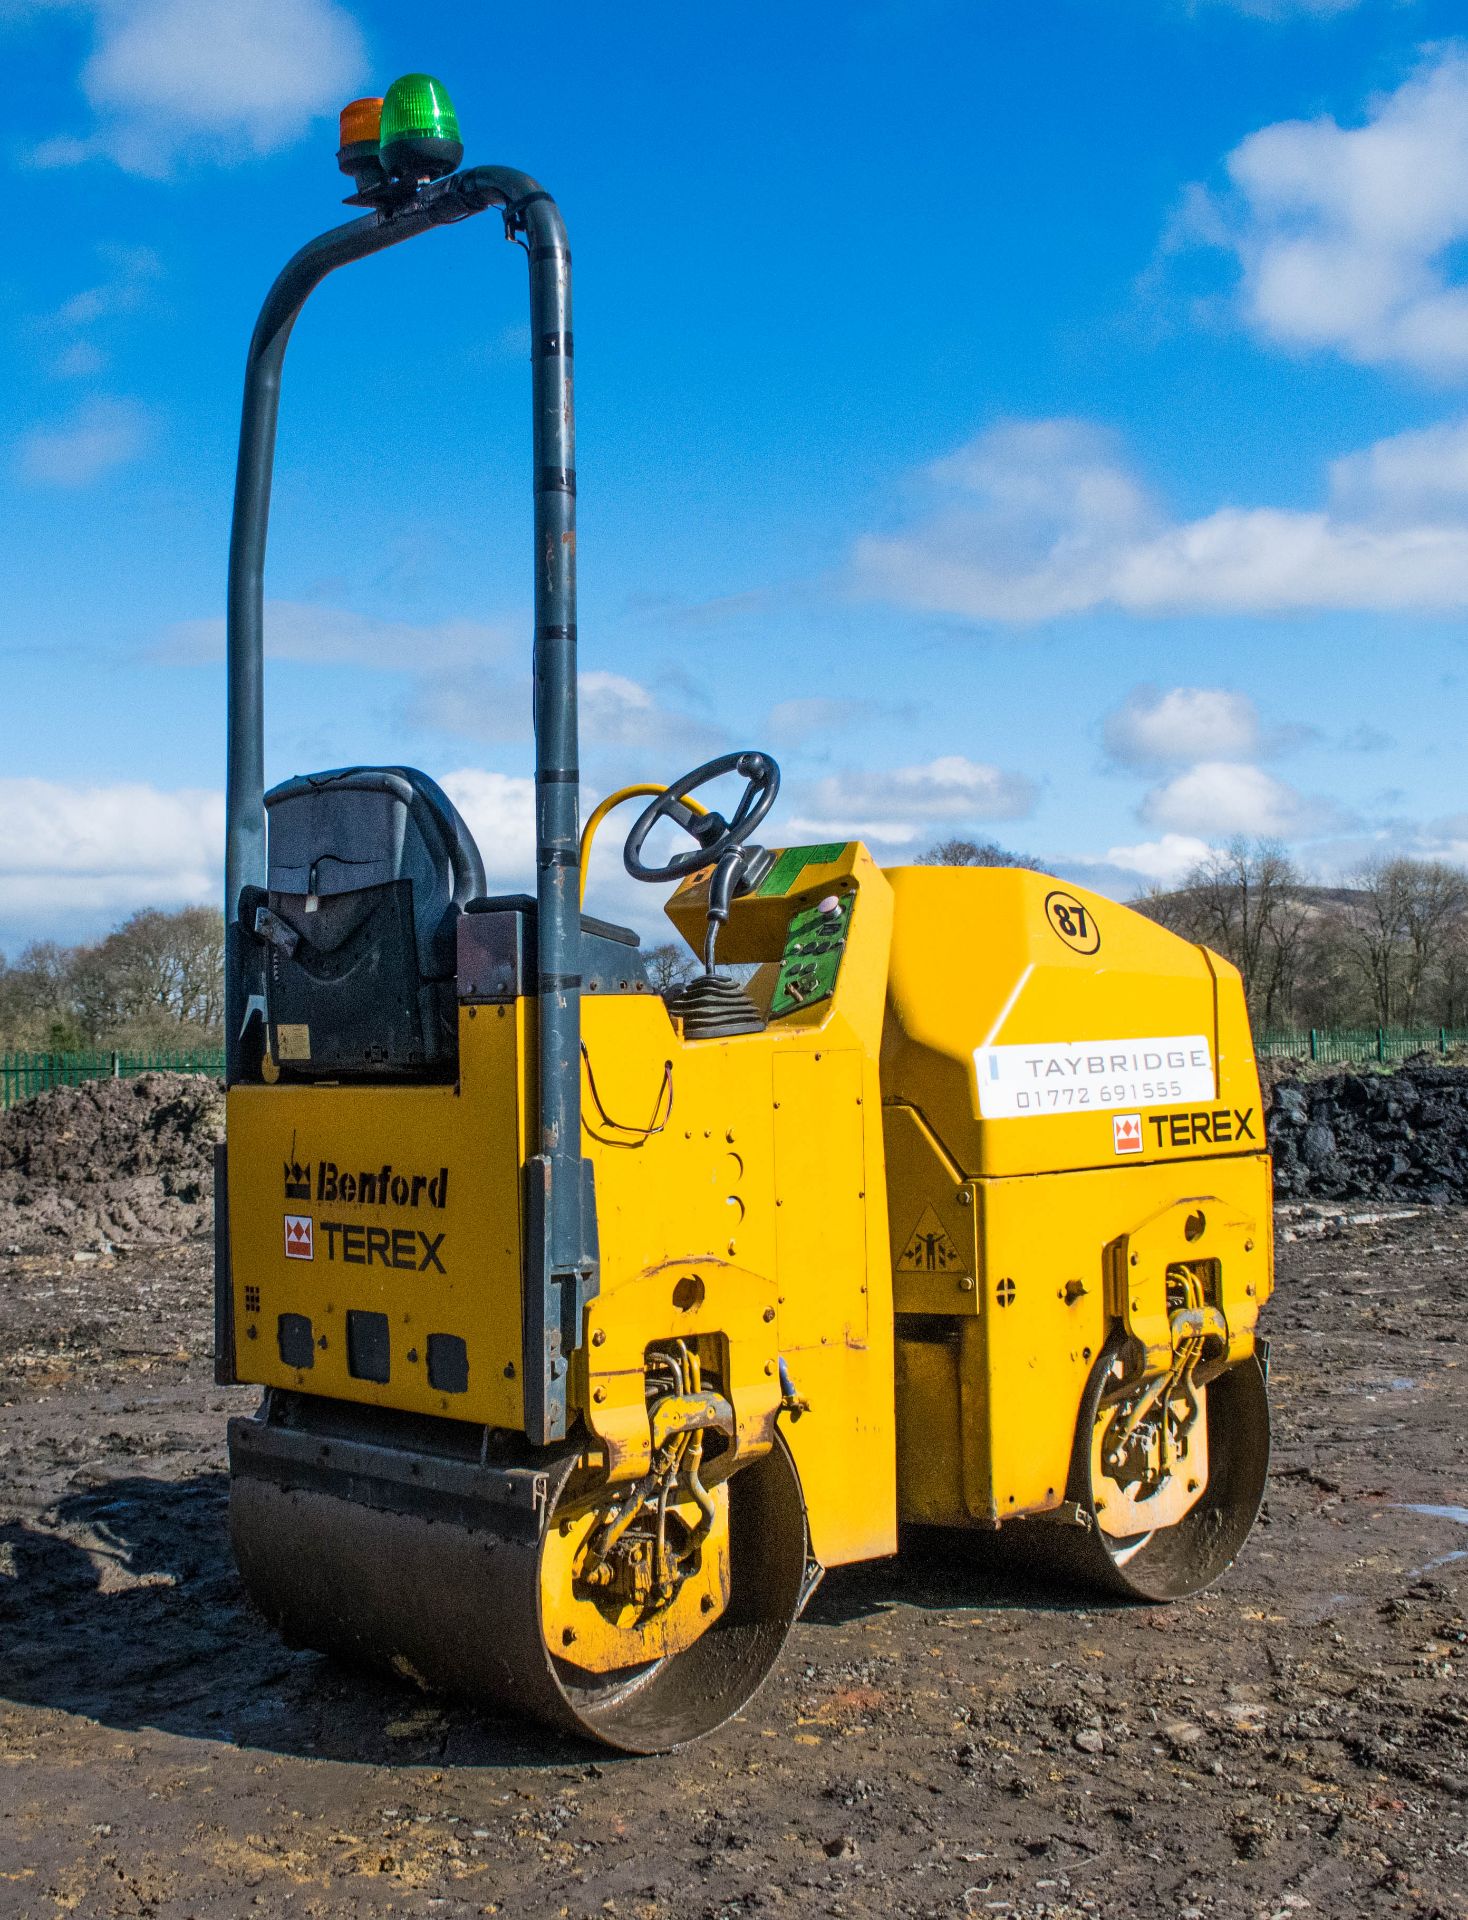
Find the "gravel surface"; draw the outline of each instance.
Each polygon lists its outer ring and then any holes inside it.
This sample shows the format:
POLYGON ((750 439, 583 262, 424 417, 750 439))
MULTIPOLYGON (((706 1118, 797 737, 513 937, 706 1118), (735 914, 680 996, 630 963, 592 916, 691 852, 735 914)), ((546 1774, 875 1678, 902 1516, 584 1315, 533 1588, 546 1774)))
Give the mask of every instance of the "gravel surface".
POLYGON ((1277 1453, 1263 1522, 1238 1566, 1202 1601, 1160 1610, 1104 1605, 1039 1589, 992 1566, 968 1536, 914 1541, 898 1560, 828 1575, 769 1686, 729 1730, 675 1757, 628 1762, 469 1713, 284 1647, 248 1610, 225 1538, 224 1418, 253 1399, 210 1382, 207 1252, 200 1246, 84 1257, 0 1257, 0 1916, 54 1916, 423 1915, 717 1920, 746 1915, 1139 1917, 1468 1916, 1468 1388, 1458 1351, 1468 1295, 1468 1214, 1454 1207, 1353 1226, 1349 1209, 1295 1207, 1272 1308, 1277 1453))

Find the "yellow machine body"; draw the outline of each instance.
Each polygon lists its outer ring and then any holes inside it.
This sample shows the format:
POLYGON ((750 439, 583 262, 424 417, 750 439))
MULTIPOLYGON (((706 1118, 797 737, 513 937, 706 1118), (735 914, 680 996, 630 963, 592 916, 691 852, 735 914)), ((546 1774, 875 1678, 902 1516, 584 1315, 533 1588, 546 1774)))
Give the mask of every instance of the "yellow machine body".
MULTIPOLYGON (((584 997, 583 1146, 595 1169, 602 1274, 570 1376, 590 1468, 608 1485, 634 1482, 649 1469, 648 1350, 678 1340, 704 1356, 734 1414, 719 1478, 770 1451, 778 1425, 799 1477, 812 1558, 826 1566, 893 1552, 898 1520, 987 1525, 1065 1505, 1085 1388, 1108 1341, 1130 1337, 1144 1372, 1160 1378, 1175 1359, 1167 1290, 1184 1268, 1225 1331, 1213 1349, 1230 1365, 1251 1355, 1257 1311, 1271 1288, 1270 1189, 1260 1098, 1240 984, 1232 967, 1123 907, 1024 870, 882 869, 856 844, 785 851, 762 886, 734 903, 720 961, 758 964, 748 991, 768 1020, 763 1032, 693 1041, 648 990, 584 997), (843 917, 829 993, 793 947, 792 921, 835 899, 843 917)), ((235 1373, 264 1385, 515 1433, 521 1425, 522 1176, 534 1103, 534 1000, 460 1005, 458 1082, 452 1085, 237 1085, 227 1096, 235 1373)), ((670 902, 671 919, 697 943, 707 878, 695 875, 670 902)), ((704 1612, 718 1611, 726 1587, 712 1551, 702 1574, 704 1612)))

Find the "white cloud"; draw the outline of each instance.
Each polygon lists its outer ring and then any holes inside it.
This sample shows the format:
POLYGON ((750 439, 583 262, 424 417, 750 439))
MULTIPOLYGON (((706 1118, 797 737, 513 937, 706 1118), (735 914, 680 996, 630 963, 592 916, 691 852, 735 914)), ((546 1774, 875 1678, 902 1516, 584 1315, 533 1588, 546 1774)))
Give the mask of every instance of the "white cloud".
POLYGON ((1022 776, 954 754, 884 772, 846 772, 824 778, 808 791, 801 816, 788 822, 787 832, 828 839, 862 838, 894 845, 909 845, 939 824, 1000 821, 1022 818, 1032 810, 1036 798, 1033 784, 1022 776))
POLYGON ((95 249, 107 270, 103 279, 68 296, 56 309, 33 322, 31 329, 38 339, 53 343, 57 334, 72 336, 56 350, 49 369, 55 376, 68 379, 92 379, 102 372, 107 363, 106 356, 91 335, 92 330, 115 317, 131 313, 143 306, 163 270, 159 257, 151 248, 106 244, 95 249))
POLYGON ((1331 18, 1351 10, 1360 4, 1362 0, 1214 0, 1214 4, 1226 6, 1252 17, 1270 21, 1282 21, 1297 18, 1331 18))
POLYGON ((798 748, 817 735, 844 731, 866 719, 879 717, 881 710, 876 703, 864 700, 825 696, 793 697, 777 703, 771 708, 764 724, 768 734, 778 742, 798 748))
POLYGON ((919 483, 930 505, 927 515, 904 534, 867 537, 858 542, 855 559, 858 584, 872 595, 939 612, 963 612, 995 620, 1033 621, 1085 610, 1107 596, 1118 556, 1144 537, 1158 516, 1125 468, 1111 436, 1081 420, 1055 419, 1000 424, 926 470, 919 483))
POLYGON ((693 761, 712 754, 722 737, 715 729, 682 713, 666 709, 647 686, 626 676, 595 669, 580 672, 578 683, 579 728, 588 744, 652 751, 684 751, 684 758, 693 761))
POLYGON ((1205 760, 1249 759, 1260 750, 1261 736, 1257 709, 1249 697, 1220 688, 1177 687, 1165 690, 1145 686, 1135 689, 1121 707, 1105 717, 1104 740, 1111 757, 1127 765, 1148 767, 1205 760))
POLYGON ((106 356, 93 342, 78 339, 60 351, 51 364, 51 370, 57 377, 72 379, 91 379, 103 372, 107 364, 106 356))
POLYGON ((19 449, 21 475, 33 484, 70 488, 87 486, 109 472, 138 458, 145 449, 151 425, 146 409, 132 400, 99 396, 84 402, 67 420, 53 426, 36 428, 21 438, 19 449))
POLYGON ((0 777, 0 884, 6 921, 68 920, 98 914, 119 916, 145 905, 174 906, 218 897, 222 888, 223 794, 210 790, 165 791, 142 782, 86 787, 34 778, 0 777))
POLYGON ((1168 521, 1109 437, 1084 422, 1056 420, 997 426, 919 477, 920 512, 902 531, 859 539, 853 556, 853 585, 858 593, 935 613, 1020 625, 1105 608, 1141 615, 1290 613, 1317 609, 1434 612, 1468 608, 1468 498, 1450 478, 1428 483, 1434 459, 1451 446, 1468 463, 1468 422, 1438 429, 1442 442, 1398 435, 1334 465, 1332 505, 1316 511, 1226 506, 1190 522, 1168 521))
MULTIPOLYGON (((625 675, 594 669, 579 674, 579 730, 583 745, 679 756, 680 763, 711 756, 725 736, 704 722, 664 706, 651 688, 625 675)), ((532 701, 530 676, 492 670, 459 676, 451 685, 429 682, 421 688, 413 712, 414 723, 472 739, 491 741, 524 740, 532 731, 532 701)))
POLYGON ((1134 873, 1151 883, 1166 887, 1177 885, 1211 850, 1208 842, 1196 836, 1170 832, 1153 841, 1112 847, 1101 857, 1104 864, 1134 873))
POLYGON ((1334 462, 1330 468, 1331 498, 1338 512, 1370 514, 1386 525, 1416 519, 1456 520, 1468 514, 1468 420, 1459 419, 1392 436, 1334 462))
POLYGON ((1210 203, 1195 193, 1190 199, 1195 239, 1232 250, 1241 268, 1240 309, 1245 323, 1269 341, 1295 349, 1329 349, 1364 364, 1397 365, 1437 378, 1468 375, 1468 287, 1460 251, 1468 232, 1468 49, 1452 42, 1441 48, 1395 91, 1374 99, 1362 124, 1344 127, 1331 117, 1269 125, 1246 137, 1226 158, 1231 193, 1210 203))
POLYGON ((85 328, 101 319, 133 311, 142 303, 150 286, 162 276, 163 268, 158 256, 151 248, 105 245, 96 250, 110 270, 103 281, 69 296, 55 311, 50 320, 65 327, 85 328))
POLYGON ((96 129, 85 136, 62 134, 43 142, 31 155, 32 165, 64 167, 95 157, 110 159, 127 171, 155 177, 166 175, 182 156, 231 161, 276 150, 299 137, 314 119, 335 109, 353 93, 366 69, 365 43, 353 17, 333 0, 61 0, 68 9, 92 15, 95 45, 80 74, 81 91, 96 115, 96 129))
POLYGON ((1224 761, 1206 761, 1183 771, 1145 795, 1138 812, 1143 823, 1179 834, 1218 837, 1237 834, 1269 838, 1289 835, 1321 826, 1330 818, 1322 803, 1308 801, 1293 788, 1257 766, 1224 761))
POLYGON ((533 778, 464 767, 443 776, 439 783, 464 817, 479 848, 491 886, 535 888, 535 790, 533 778))
MULTIPOLYGON (((425 673, 454 667, 471 667, 502 654, 521 637, 510 621, 488 623, 462 619, 423 623, 389 620, 310 602, 268 600, 264 610, 265 650, 268 658, 318 664, 358 664, 390 670, 425 673)), ((225 621, 220 615, 170 625, 160 639, 157 650, 159 658, 182 665, 222 659, 225 648, 225 621)), ((453 693, 453 705, 460 709, 470 704, 461 688, 453 693)))

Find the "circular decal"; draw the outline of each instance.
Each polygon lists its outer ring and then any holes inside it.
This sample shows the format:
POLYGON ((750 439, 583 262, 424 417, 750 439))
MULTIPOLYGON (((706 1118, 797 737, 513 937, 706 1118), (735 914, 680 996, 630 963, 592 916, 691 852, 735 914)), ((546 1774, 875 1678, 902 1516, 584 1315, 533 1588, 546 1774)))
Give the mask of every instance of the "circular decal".
POLYGON ((1045 915, 1053 930, 1063 942, 1075 952, 1088 955, 1098 951, 1101 941, 1100 930, 1091 911, 1072 895, 1062 891, 1052 891, 1046 898, 1044 905, 1045 915))

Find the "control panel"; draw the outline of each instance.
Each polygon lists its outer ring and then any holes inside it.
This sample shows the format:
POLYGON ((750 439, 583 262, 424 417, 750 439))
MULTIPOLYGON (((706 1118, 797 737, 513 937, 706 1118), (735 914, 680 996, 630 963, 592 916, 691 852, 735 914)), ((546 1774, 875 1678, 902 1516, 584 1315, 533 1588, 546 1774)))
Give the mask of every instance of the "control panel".
POLYGON ((829 998, 834 990, 846 944, 855 897, 854 891, 834 892, 795 913, 790 920, 770 1009, 771 1019, 777 1019, 801 1008, 829 998))

